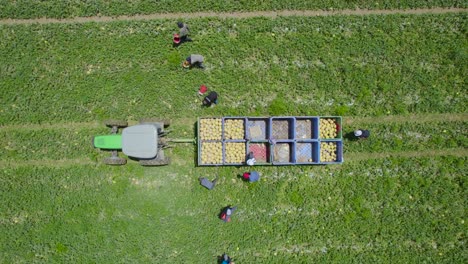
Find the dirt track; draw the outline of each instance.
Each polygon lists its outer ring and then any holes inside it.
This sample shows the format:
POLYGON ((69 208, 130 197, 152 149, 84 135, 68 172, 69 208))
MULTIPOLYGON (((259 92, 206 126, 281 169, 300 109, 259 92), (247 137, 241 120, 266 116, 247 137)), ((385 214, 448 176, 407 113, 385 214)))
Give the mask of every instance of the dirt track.
POLYGON ((116 17, 106 16, 80 17, 65 19, 43 18, 31 19, 6 19, 0 20, 0 25, 33 24, 66 23, 106 22, 117 21, 137 21, 142 20, 165 19, 190 18, 210 17, 225 18, 240 18, 263 17, 269 17, 271 18, 289 16, 303 16, 307 17, 318 16, 349 15, 376 15, 399 14, 411 14, 415 15, 422 14, 433 14, 454 13, 467 12, 468 9, 460 8, 432 8, 430 9, 389 10, 367 10, 363 9, 347 10, 332 10, 328 11, 322 10, 306 10, 302 11, 298 10, 267 11, 245 12, 235 12, 225 13, 205 12, 183 13, 161 13, 144 15, 124 16, 114 16, 116 17))

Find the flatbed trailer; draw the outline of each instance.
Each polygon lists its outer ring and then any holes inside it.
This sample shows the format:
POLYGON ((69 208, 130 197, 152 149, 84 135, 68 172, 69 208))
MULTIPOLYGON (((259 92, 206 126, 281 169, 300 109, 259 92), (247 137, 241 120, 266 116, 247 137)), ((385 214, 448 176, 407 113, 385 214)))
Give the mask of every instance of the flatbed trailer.
POLYGON ((230 116, 226 117, 208 117, 198 118, 197 126, 198 166, 241 166, 246 164, 246 157, 249 152, 253 152, 256 161, 255 165, 314 165, 337 164, 343 163, 342 119, 340 116, 289 116, 255 117, 230 116))

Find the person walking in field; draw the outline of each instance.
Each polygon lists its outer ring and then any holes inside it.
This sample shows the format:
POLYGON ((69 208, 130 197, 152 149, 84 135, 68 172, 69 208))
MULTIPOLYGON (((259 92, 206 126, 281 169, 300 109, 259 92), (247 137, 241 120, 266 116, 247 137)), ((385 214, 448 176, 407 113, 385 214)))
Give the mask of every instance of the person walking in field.
POLYGON ((185 68, 198 67, 204 69, 204 64, 203 66, 204 58, 202 55, 197 54, 193 54, 186 58, 186 59, 183 63, 183 67, 185 68))
POLYGON ((207 96, 206 95, 202 102, 203 106, 210 107, 214 107, 218 102, 218 95, 215 91, 211 91, 207 96))
POLYGON ((366 139, 370 136, 370 132, 369 130, 359 129, 355 131, 354 132, 354 136, 358 139, 366 139))

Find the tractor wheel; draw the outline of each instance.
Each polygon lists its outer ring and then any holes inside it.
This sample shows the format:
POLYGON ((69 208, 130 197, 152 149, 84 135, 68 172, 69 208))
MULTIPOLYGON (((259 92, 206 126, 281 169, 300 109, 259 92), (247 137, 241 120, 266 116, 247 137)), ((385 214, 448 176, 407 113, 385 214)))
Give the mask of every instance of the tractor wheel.
POLYGON ((124 165, 128 162, 127 161, 125 158, 115 157, 108 157, 103 160, 103 162, 104 164, 109 165, 124 165))
POLYGON ((159 166, 168 165, 170 163, 170 159, 167 157, 162 160, 157 159, 147 160, 141 160, 139 161, 140 165, 145 166, 159 166))
POLYGON ((140 122, 141 124, 146 123, 163 123, 165 128, 169 127, 170 125, 170 120, 166 119, 150 118, 144 118, 140 120, 140 122))
POLYGON ((128 122, 123 120, 106 120, 105 123, 105 125, 109 127, 113 127, 115 126, 121 128, 127 127, 128 126, 128 122))

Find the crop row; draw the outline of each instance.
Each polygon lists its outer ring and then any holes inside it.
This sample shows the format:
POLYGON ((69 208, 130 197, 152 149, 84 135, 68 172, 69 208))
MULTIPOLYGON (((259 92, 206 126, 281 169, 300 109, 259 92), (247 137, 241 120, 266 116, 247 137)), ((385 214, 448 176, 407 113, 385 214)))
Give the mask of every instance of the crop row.
POLYGON ((93 149, 92 138, 96 135, 109 133, 110 129, 104 128, 71 130, 67 129, 50 129, 23 131, 0 131, 2 139, 2 150, 0 156, 0 160, 31 160, 50 159, 54 160, 67 159, 71 159, 84 156, 92 158, 96 156, 98 151, 93 149))
POLYGON ((363 127, 359 126, 344 127, 348 133, 344 136, 348 138, 354 138, 351 134, 353 130, 362 128, 371 130, 371 137, 367 140, 362 140, 358 142, 348 141, 344 148, 345 153, 360 152, 371 152, 414 151, 429 149, 464 148, 468 148, 468 135, 466 129, 467 122, 445 122, 421 124, 414 124, 408 119, 408 123, 394 124, 390 123, 386 124, 369 124, 363 127))
MULTIPOLYGON (((458 148, 464 148, 468 147, 467 135, 465 130, 466 122, 437 122, 420 124, 408 122, 409 123, 368 124, 364 127, 357 126, 343 127, 345 140, 344 155, 362 152, 389 152, 412 151, 458 148), (367 140, 363 140, 356 142, 348 140, 353 129, 363 128, 371 130, 371 137, 367 140)), ((95 158, 106 155, 106 153, 93 149, 91 141, 92 137, 99 134, 106 134, 110 131, 103 126, 102 128, 88 129, 54 129, 32 130, 0 130, 0 136, 3 140, 2 146, 3 150, 0 154, 0 159, 5 160, 71 159, 85 156, 95 158)), ((184 124, 173 123, 173 127, 176 131, 169 137, 176 138, 194 138, 192 126, 184 124)))
POLYGON ((20 261, 31 262, 39 258, 43 261, 66 261, 80 262, 130 259, 145 262, 176 262, 180 257, 175 251, 180 252, 187 261, 208 263, 219 251, 228 250, 240 261, 247 262, 255 258, 260 262, 270 262, 327 260, 341 260, 352 257, 390 262, 396 257, 408 262, 430 258, 442 262, 457 262, 464 247, 463 236, 465 212, 464 190, 466 158, 441 157, 433 158, 377 160, 343 165, 339 168, 319 167, 274 167, 262 168, 262 182, 250 185, 234 178, 243 170, 233 167, 217 169, 220 177, 215 191, 208 193, 199 187, 197 177, 202 173, 209 175, 214 171, 206 168, 195 170, 186 165, 176 172, 169 167, 153 168, 135 167, 79 166, 61 169, 29 167, 14 169, 3 168, 0 174, 1 187, 0 226, 4 262, 20 261), (216 216, 220 208, 230 203, 239 206, 228 229, 224 229, 216 216), (303 251, 288 253, 286 249, 301 247, 303 251), (138 251, 129 246, 138 241, 138 251), (226 236, 218 236, 221 229, 226 236), (114 252, 111 256, 101 252, 114 252), (253 251, 251 244, 257 245, 253 251))
POLYGON ((214 11, 222 11, 226 12, 239 11, 282 10, 297 10, 320 9, 325 10, 354 8, 367 9, 401 9, 431 7, 467 7, 466 3, 462 1, 451 1, 447 0, 431 1, 418 0, 390 1, 383 0, 365 1, 359 3, 342 0, 334 0, 312 1, 289 0, 285 1, 280 0, 264 1, 239 1, 229 0, 221 2, 214 0, 206 0, 202 2, 195 2, 187 0, 183 0, 175 2, 170 0, 154 1, 106 1, 102 0, 88 1, 68 1, 64 0, 38 1, 31 0, 11 1, 1 0, 0 5, 1 10, 0 18, 39 18, 44 17, 61 18, 81 16, 90 16, 103 15, 108 16, 179 12, 214 11))
POLYGON ((238 20, 232 19, 194 19, 189 21, 194 41, 175 49, 171 47, 171 36, 177 29, 175 20, 163 20, 103 23, 0 26, 0 84, 2 91, 0 110, 0 124, 9 124, 66 121, 91 121, 109 118, 128 118, 134 116, 147 116, 149 112, 164 117, 178 117, 216 115, 340 115, 369 116, 414 113, 460 113, 466 110, 466 95, 464 88, 466 65, 464 29, 465 13, 458 14, 407 16, 394 15, 357 17, 342 16, 326 17, 284 17, 275 19, 259 18, 238 20), (195 91, 203 83, 220 94, 219 106, 203 110, 195 91), (182 60, 192 52, 205 55, 206 70, 185 70, 180 67, 182 60))

